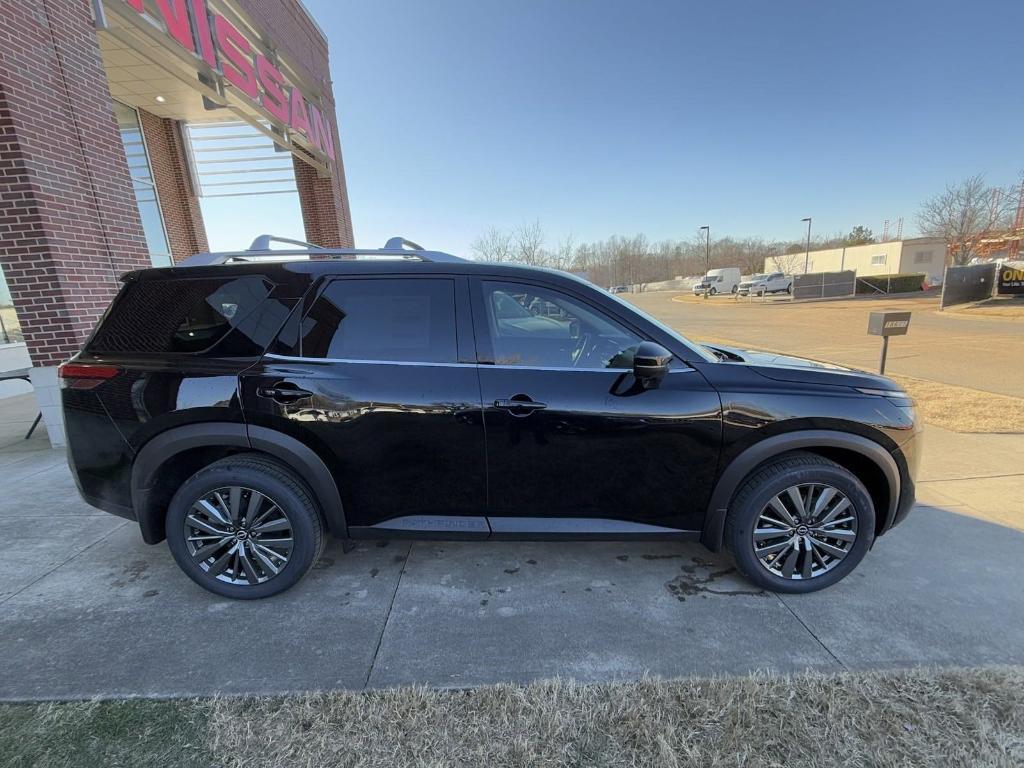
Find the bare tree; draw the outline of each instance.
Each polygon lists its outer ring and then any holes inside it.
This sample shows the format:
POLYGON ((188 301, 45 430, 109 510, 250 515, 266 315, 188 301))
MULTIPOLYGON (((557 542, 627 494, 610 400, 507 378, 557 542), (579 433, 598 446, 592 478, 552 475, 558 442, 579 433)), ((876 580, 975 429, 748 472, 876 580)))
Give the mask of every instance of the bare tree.
POLYGON ((517 227, 512 236, 513 244, 513 256, 512 260, 518 263, 534 266, 545 266, 549 256, 544 249, 545 234, 539 219, 529 223, 524 223, 517 227))
POLYGON ((771 257, 775 267, 775 271, 783 272, 784 274, 791 275, 802 271, 805 264, 805 251, 793 252, 786 248, 785 252, 781 252, 771 257))
POLYGON ((924 235, 944 238, 956 265, 966 264, 973 256, 978 240, 988 232, 1007 227, 1016 204, 1013 191, 987 185, 983 175, 979 174, 959 183, 947 186, 945 191, 925 201, 917 216, 917 222, 924 235))
POLYGON ((579 269, 581 265, 577 263, 577 251, 573 234, 569 233, 565 238, 559 241, 557 248, 554 252, 547 254, 546 265, 558 270, 569 271, 575 269, 579 269))
POLYGON ((474 240, 470 247, 478 260, 487 262, 498 263, 510 261, 512 257, 512 235, 508 231, 492 226, 474 240))

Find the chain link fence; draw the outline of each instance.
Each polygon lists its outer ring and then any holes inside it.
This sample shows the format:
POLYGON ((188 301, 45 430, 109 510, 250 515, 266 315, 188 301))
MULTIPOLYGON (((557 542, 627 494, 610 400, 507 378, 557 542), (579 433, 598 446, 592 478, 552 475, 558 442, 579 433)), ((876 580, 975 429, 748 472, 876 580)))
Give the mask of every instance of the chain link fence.
POLYGON ((856 272, 851 270, 847 271, 812 273, 793 276, 793 289, 792 296, 794 300, 800 299, 845 297, 854 295, 856 287, 856 272))

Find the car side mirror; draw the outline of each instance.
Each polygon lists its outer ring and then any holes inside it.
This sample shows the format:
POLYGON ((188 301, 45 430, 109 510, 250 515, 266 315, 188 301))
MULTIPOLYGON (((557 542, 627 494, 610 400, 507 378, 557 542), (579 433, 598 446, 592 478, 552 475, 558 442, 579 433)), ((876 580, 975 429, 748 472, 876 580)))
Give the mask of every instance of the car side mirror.
POLYGON ((633 374, 645 389, 657 388, 664 377, 668 372, 673 358, 672 354, 659 344, 647 341, 638 345, 633 358, 633 374))

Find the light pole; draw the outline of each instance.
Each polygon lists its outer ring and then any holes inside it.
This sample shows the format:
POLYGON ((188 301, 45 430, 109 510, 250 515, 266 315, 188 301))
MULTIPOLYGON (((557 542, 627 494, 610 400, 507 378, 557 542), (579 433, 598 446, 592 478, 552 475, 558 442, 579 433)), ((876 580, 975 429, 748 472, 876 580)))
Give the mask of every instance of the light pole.
MULTIPOLYGON (((706 232, 706 255, 705 278, 706 280, 709 269, 710 247, 710 230, 709 226, 701 226, 700 231, 706 232)), ((708 287, 705 287, 703 298, 706 300, 708 297, 708 287)))
POLYGON ((807 223, 807 233, 805 259, 805 270, 804 274, 807 274, 809 270, 809 256, 811 232, 811 226, 812 218, 808 217, 800 220, 807 223))

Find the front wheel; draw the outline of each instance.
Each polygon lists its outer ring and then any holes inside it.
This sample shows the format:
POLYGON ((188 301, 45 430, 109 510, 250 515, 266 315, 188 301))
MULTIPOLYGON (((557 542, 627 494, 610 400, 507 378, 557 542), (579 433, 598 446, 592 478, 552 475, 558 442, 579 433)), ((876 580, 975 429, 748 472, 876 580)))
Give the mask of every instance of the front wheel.
POLYGON ((755 584, 774 592, 805 593, 822 589, 838 582, 853 570, 868 551, 874 538, 875 512, 871 497, 859 479, 842 466, 814 454, 792 453, 759 467, 742 483, 731 504, 726 523, 726 544, 732 552, 740 571, 755 584))
POLYGON ((169 505, 166 522, 166 533, 170 550, 179 567, 194 581, 206 589, 224 597, 246 599, 267 597, 284 591, 300 580, 318 558, 324 545, 324 528, 319 512, 307 489, 297 477, 280 465, 259 455, 245 454, 217 461, 197 472, 180 487, 169 505))
POLYGON ((717 289, 714 287, 710 287, 712 288, 707 289, 707 294, 711 296, 713 296, 717 294, 717 289))
POLYGON ((792 284, 790 284, 786 286, 785 292, 788 296, 792 294, 792 284))

